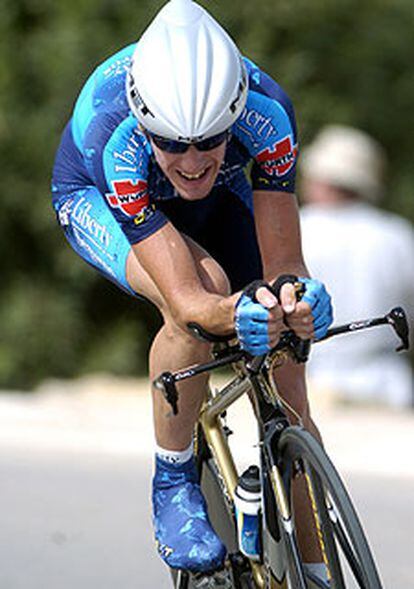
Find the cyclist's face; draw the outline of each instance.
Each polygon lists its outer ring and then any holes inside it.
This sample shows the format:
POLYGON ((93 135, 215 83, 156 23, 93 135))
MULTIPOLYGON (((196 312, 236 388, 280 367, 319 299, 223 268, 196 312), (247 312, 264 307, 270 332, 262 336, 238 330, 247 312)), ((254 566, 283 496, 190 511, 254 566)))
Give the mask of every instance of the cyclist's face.
POLYGON ((227 142, 225 141, 217 147, 208 151, 199 151, 194 146, 190 146, 186 152, 181 154, 169 153, 158 148, 151 139, 152 146, 156 160, 161 169, 182 198, 189 200, 198 200, 206 197, 212 189, 224 158, 227 142))

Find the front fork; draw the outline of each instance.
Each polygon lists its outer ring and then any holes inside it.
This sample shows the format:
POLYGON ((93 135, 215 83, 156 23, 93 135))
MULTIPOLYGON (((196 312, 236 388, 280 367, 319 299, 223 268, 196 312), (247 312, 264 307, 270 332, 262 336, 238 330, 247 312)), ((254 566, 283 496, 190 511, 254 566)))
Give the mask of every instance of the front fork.
MULTIPOLYGON (((269 589, 288 589, 287 570, 287 554, 285 542, 288 535, 293 536, 292 516, 289 502, 278 466, 274 459, 276 455, 275 449, 280 435, 287 425, 285 417, 273 416, 264 426, 262 434, 261 455, 261 466, 263 497, 263 552, 264 568, 266 576, 264 588, 269 589)), ((295 587, 295 589, 302 589, 302 587, 295 587)))

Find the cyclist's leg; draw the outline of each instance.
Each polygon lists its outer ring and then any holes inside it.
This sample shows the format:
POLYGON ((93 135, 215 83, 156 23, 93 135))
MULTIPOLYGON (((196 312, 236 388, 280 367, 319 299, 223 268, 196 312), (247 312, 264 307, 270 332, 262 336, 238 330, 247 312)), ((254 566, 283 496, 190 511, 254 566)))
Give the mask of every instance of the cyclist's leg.
MULTIPOLYGON (((181 329, 174 321, 158 290, 150 278, 142 268, 131 251, 127 263, 127 272, 128 282, 132 288, 152 301, 162 313, 164 324, 154 339, 150 353, 150 374, 151 380, 165 370, 173 371, 200 362, 204 362, 209 358, 210 346, 197 340, 189 333, 181 329)), ((179 451, 188 448, 193 436, 194 428, 206 390, 208 376, 201 375, 178 385, 180 395, 179 404, 179 414, 173 418, 170 415, 172 409, 158 391, 153 391, 155 433, 158 445, 166 449, 179 451)), ((200 278, 206 290, 224 295, 229 294, 229 285, 225 274, 218 264, 199 246, 192 239, 184 237, 193 256, 200 278)))
MULTIPOLYGON (((157 445, 156 467, 153 483, 153 501, 155 532, 159 554, 171 567, 201 571, 206 571, 221 567, 227 550, 213 530, 207 516, 207 507, 200 488, 194 459, 190 450, 195 425, 206 390, 207 377, 201 376, 179 384, 179 413, 175 416, 171 414, 171 408, 158 391, 153 391, 154 420, 157 445)), ((152 379, 165 370, 176 370, 195 363, 206 361, 209 354, 209 346, 196 340, 189 334, 176 325, 162 297, 133 254, 129 254, 127 266, 127 275, 130 286, 151 300, 160 310, 164 319, 164 325, 158 333, 153 343, 150 354, 150 374, 152 379)), ((189 238, 184 237, 192 254, 201 280, 206 290, 226 295, 229 289, 225 274, 214 260, 189 238)))
MULTIPOLYGON (((186 239, 194 258, 200 277, 206 290, 224 295, 242 287, 261 273, 260 257, 256 240, 253 216, 246 206, 242 204, 236 196, 227 190, 215 189, 207 198, 196 201, 190 201, 180 198, 160 202, 159 206, 177 229, 187 236, 186 239)), ((137 283, 136 288, 147 290, 143 294, 152 299, 164 315, 165 324, 154 342, 150 357, 151 363, 151 373, 155 376, 163 370, 177 368, 205 360, 209 354, 209 346, 198 342, 186 332, 182 331, 171 319, 165 306, 159 299, 159 293, 151 293, 147 279, 131 257, 129 262, 136 266, 137 283), (174 349, 173 344, 176 340, 181 344, 174 349), (175 364, 168 367, 169 362, 175 364)), ((173 442, 168 437, 173 434, 175 449, 183 449, 191 438, 192 432, 179 421, 167 420, 163 417, 171 410, 157 394, 154 406, 157 425, 157 438, 160 445, 173 442)), ((187 412, 191 422, 195 422, 201 400, 194 391, 205 390, 206 378, 202 376, 180 384, 182 403, 188 398, 188 404, 182 409, 187 412)))
MULTIPOLYGON (((93 186, 87 186, 55 199, 54 205, 59 222, 72 248, 86 261, 107 278, 132 295, 142 295, 157 306, 164 318, 164 324, 154 341, 150 355, 150 369, 152 378, 164 370, 175 370, 197 362, 205 361, 209 354, 209 346, 196 340, 188 333, 179 328, 172 319, 163 299, 156 286, 137 261, 124 234, 108 208, 100 192, 93 186)), ((173 421, 165 417, 171 410, 159 393, 154 395, 154 408, 156 437, 159 445, 172 450, 181 450, 189 446, 192 438, 193 429, 203 397, 207 381, 205 376, 181 385, 180 413, 173 421)), ((207 291, 228 294, 229 284, 225 274, 218 264, 190 238, 186 238, 202 282, 207 291)))
MULTIPOLYGON (((71 246, 82 258, 123 289, 133 295, 142 295, 157 305, 163 315, 165 323, 155 340, 151 353, 151 371, 153 375, 164 369, 172 370, 206 359, 209 351, 208 346, 196 340, 176 326, 156 286, 137 261, 124 234, 110 212, 98 190, 92 185, 55 199, 54 204, 59 221, 71 246)), ((158 459, 154 482, 155 521, 160 553, 171 566, 204 570, 221 566, 225 553, 225 548, 208 523, 207 510, 198 483, 197 474, 193 459, 182 465, 169 465, 158 459)), ((168 450, 183 449, 190 444, 195 423, 205 391, 206 379, 201 379, 190 386, 181 386, 180 415, 169 418, 170 409, 159 393, 154 395, 156 432, 158 443, 168 450)), ((224 294, 228 292, 228 282, 224 273, 216 262, 189 238, 187 241, 202 282, 207 290, 224 294)))

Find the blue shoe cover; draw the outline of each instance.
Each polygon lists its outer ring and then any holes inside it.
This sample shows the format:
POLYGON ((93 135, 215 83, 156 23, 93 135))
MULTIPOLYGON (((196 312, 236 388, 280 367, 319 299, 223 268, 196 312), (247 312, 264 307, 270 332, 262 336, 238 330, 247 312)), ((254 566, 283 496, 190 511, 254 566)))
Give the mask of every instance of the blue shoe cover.
POLYGON ((158 551, 163 560, 172 568, 189 570, 195 572, 205 572, 217 569, 223 566, 226 553, 226 549, 209 522, 206 503, 200 489, 194 458, 183 464, 170 464, 156 457, 156 468, 153 480, 153 506, 155 535, 158 551))

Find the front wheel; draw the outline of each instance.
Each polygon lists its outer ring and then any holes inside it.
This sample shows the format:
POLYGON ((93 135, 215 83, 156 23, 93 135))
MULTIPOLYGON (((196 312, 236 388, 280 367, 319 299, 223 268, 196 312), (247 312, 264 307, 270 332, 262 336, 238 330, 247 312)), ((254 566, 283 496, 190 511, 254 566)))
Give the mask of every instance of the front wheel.
POLYGON ((279 443, 280 459, 280 468, 289 495, 293 479, 300 474, 305 475, 320 545, 324 560, 327 566, 330 579, 329 589, 382 589, 380 578, 364 532, 350 498, 340 477, 328 456, 313 436, 301 427, 291 426, 282 433, 279 443))

